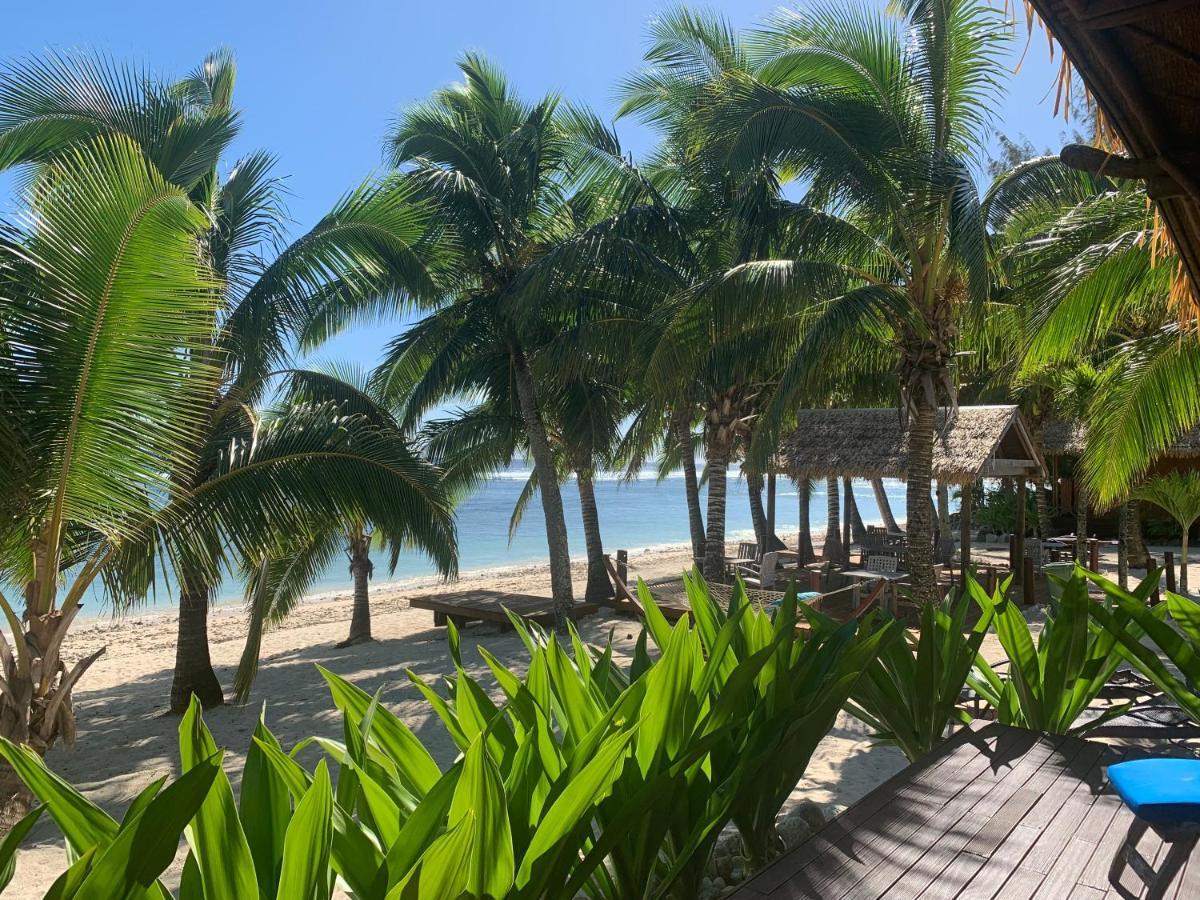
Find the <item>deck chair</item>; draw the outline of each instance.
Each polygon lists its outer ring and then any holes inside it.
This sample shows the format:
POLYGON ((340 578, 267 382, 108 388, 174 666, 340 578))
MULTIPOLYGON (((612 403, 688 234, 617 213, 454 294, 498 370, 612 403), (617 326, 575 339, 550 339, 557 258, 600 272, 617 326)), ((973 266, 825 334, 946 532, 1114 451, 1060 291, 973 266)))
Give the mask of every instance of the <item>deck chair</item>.
POLYGON ((614 608, 629 610, 640 616, 644 616, 644 609, 636 592, 627 585, 618 572, 616 564, 610 555, 604 554, 604 560, 606 569, 615 591, 614 608))
POLYGON ((1117 886, 1126 864, 1130 866, 1148 889, 1147 898, 1160 898, 1189 858, 1200 836, 1200 760, 1181 758, 1147 758, 1118 763, 1107 768, 1110 783, 1134 816, 1123 844, 1115 855, 1109 870, 1109 883, 1117 886), (1138 851, 1137 845, 1148 828, 1153 829, 1169 848, 1157 871, 1138 851))
POLYGON ((775 585, 779 559, 779 554, 775 552, 764 553, 759 564, 743 565, 738 565, 738 572, 746 586, 764 590, 772 589, 775 585))

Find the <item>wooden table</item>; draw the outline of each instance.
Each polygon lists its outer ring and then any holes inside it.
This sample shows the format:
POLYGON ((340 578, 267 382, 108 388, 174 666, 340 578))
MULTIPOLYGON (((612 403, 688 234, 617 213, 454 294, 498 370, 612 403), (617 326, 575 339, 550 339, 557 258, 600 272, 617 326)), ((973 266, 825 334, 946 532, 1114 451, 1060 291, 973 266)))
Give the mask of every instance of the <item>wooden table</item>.
POLYGON ((894 615, 896 611, 896 597, 895 586, 909 577, 909 572, 887 572, 861 568, 863 569, 849 569, 836 571, 837 573, 853 580, 865 582, 883 580, 889 583, 885 595, 888 599, 888 610, 894 615))

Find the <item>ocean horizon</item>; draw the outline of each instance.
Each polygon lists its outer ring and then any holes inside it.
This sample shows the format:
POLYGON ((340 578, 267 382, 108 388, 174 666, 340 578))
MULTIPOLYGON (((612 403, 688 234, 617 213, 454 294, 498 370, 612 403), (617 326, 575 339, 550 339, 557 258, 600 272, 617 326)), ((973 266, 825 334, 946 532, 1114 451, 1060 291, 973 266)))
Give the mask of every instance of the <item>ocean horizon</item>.
MULTIPOLYGON (((533 498, 510 539, 509 526, 513 510, 530 472, 510 470, 495 474, 459 503, 457 513, 460 573, 466 574, 507 567, 545 563, 549 561, 540 498, 533 498)), ((601 532, 606 553, 622 549, 636 552, 689 543, 690 539, 683 473, 679 471, 661 479, 643 477, 630 480, 619 473, 602 473, 594 482, 601 532)), ((731 469, 728 481, 726 540, 754 539, 746 479, 731 469)), ((394 571, 389 571, 384 551, 374 553, 374 585, 436 577, 436 569, 424 555, 414 551, 402 553, 394 571)), ((790 548, 796 546, 799 524, 799 492, 792 480, 779 478, 776 490, 776 533, 790 548)), ((583 559, 585 552, 578 493, 573 479, 561 485, 571 558, 583 559)), ((337 558, 308 590, 313 595, 347 591, 352 587, 347 558, 337 558)), ((854 480, 854 495, 862 519, 869 525, 883 521, 869 481, 854 480)), ((175 586, 163 578, 150 599, 128 613, 169 610, 178 604, 175 586)), ((810 520, 815 541, 820 542, 826 522, 825 480, 818 480, 811 495, 810 520)), ((894 513, 903 520, 905 505, 905 483, 887 478, 883 483, 894 513)), ((215 604, 241 603, 244 597, 242 584, 231 577, 216 591, 215 604)), ((94 590, 86 603, 84 618, 111 616, 111 606, 94 590)), ((701 504, 706 505, 707 491, 701 487, 701 504)))

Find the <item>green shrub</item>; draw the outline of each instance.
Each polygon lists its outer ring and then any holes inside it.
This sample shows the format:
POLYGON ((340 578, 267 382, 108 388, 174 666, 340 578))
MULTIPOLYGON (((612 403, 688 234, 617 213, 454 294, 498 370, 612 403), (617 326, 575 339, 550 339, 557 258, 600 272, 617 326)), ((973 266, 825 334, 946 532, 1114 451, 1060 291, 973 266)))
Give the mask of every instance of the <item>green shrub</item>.
MULTIPOLYGON (((1120 704, 1076 724, 1121 663, 1122 633, 1135 641, 1140 631, 1129 615, 1119 611, 1112 616, 1112 629, 1104 629, 1090 623, 1094 604, 1087 594, 1087 578, 1093 576, 1078 567, 1067 580, 1056 579, 1062 589, 1053 615, 1047 614, 1036 643, 1024 614, 1009 595, 1010 579, 1006 579, 992 597, 973 579, 968 578, 966 587, 984 612, 992 612, 994 628, 1008 659, 1008 671, 1002 676, 980 658, 969 682, 972 688, 995 709, 998 722, 1054 734, 1080 735, 1127 711, 1131 704, 1120 704)), ((1147 583, 1138 589, 1148 594, 1152 588, 1147 583)))
MULTIPOLYGON (((189 849, 178 896, 208 900, 259 898, 324 900, 339 879, 356 898, 391 900, 455 897, 526 898, 588 896, 614 898, 695 896, 715 840, 726 823, 735 822, 756 864, 778 850, 775 817, 857 682, 880 650, 898 637, 892 625, 860 635, 853 623, 804 639, 797 633, 794 592, 771 614, 750 607, 739 584, 727 609, 713 601, 701 579, 687 579, 695 620, 669 625, 643 588, 648 620, 628 669, 616 664, 611 646, 589 649, 572 630, 569 651, 540 629, 513 619, 530 653, 529 667, 522 677, 479 648, 505 696, 499 705, 463 667, 457 632, 449 627, 453 671, 442 693, 410 673, 462 753, 444 772, 410 729, 377 700, 334 674, 321 669, 343 722, 341 739, 309 738, 287 753, 260 720, 246 758, 239 803, 194 699, 179 728, 182 776, 165 789, 163 779, 146 788, 118 823, 48 770, 35 752, 3 742, 0 751, 43 804, 67 840, 71 865, 54 886, 55 898, 170 897, 158 879, 170 863, 184 833, 189 849), (309 773, 295 755, 314 744, 337 767, 336 790, 324 759, 309 773)), ((0 876, 11 861, 15 841, 0 845, 0 876)), ((41 810, 19 825, 27 831, 41 810)))
MULTIPOLYGON (((948 598, 940 604, 920 604, 920 630, 915 634, 904 632, 905 639, 885 642, 852 693, 846 710, 873 729, 876 740, 899 747, 912 762, 943 741, 952 722, 969 723, 972 717, 958 705, 974 665, 982 662, 978 652, 994 614, 986 608, 972 629, 966 629, 966 618, 973 605, 965 590, 955 599, 948 598)), ((802 612, 817 633, 827 633, 839 624, 808 606, 802 612)), ((864 619, 862 628, 870 631, 894 626, 874 613, 864 619)))

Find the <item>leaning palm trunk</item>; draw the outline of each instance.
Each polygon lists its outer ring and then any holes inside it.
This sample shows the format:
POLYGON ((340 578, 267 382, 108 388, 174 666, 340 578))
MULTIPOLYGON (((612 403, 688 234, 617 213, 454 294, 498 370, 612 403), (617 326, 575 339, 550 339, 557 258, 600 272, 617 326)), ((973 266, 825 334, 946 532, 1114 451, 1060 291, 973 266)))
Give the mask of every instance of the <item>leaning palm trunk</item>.
POLYGON ((689 525, 694 560, 702 560, 705 555, 705 527, 700 505, 699 487, 694 454, 692 447, 691 435, 686 416, 678 416, 673 427, 673 434, 679 446, 684 477, 686 501, 688 509, 689 525))
POLYGON ((224 704, 223 691, 211 664, 207 628, 210 600, 210 591, 201 578, 184 571, 180 576, 179 622, 175 666, 170 697, 171 713, 182 714, 187 710, 191 696, 195 694, 205 709, 224 704))
POLYGON ((945 482, 939 479, 937 484, 938 550, 937 560, 940 564, 948 565, 952 562, 953 544, 951 537, 949 505, 949 487, 945 482))
POLYGON ((889 532, 896 533, 901 530, 894 516, 882 479, 874 478, 871 483, 877 506, 880 512, 885 526, 889 532))
POLYGON ((1087 558, 1088 503, 1086 494, 1077 480, 1076 485, 1075 505, 1076 519, 1076 538, 1075 555, 1077 560, 1082 564, 1086 562, 1087 558))
POLYGON ((815 553, 812 540, 810 507, 812 482, 809 478, 805 477, 798 482, 799 506, 799 550, 802 562, 807 563, 815 557, 815 553))
POLYGON ((906 554, 911 574, 912 593, 917 602, 936 602, 937 594, 933 565, 933 530, 931 493, 933 450, 935 425, 935 407, 925 391, 918 391, 914 399, 914 408, 910 414, 909 448, 907 474, 907 495, 906 499, 907 533, 906 554))
POLYGON ((373 573, 373 564, 370 558, 370 535, 359 529, 349 536, 350 572, 353 584, 353 608, 349 636, 343 641, 338 643, 337 647, 345 647, 372 641, 369 589, 369 583, 373 573))
POLYGON ((768 526, 762 496, 764 481, 762 474, 757 472, 748 472, 746 476, 750 512, 757 545, 762 553, 770 547, 771 537, 768 533, 768 526))
POLYGON ((824 560, 841 563, 843 555, 843 550, 840 532, 840 516, 838 482, 836 477, 826 477, 827 505, 827 518, 823 552, 824 560))
POLYGON ((536 388, 523 350, 515 345, 511 351, 518 397, 543 509, 550 562, 551 587, 557 627, 561 630, 574 618, 574 604, 567 531, 558 479, 544 421, 538 405, 536 388))
POLYGON ((1129 565, 1134 568, 1149 569, 1153 562, 1152 558, 1147 548, 1141 526, 1140 501, 1131 499, 1128 504, 1129 508, 1129 516, 1127 546, 1129 565))
POLYGON ((853 490, 853 480, 848 477, 843 480, 843 486, 845 494, 845 501, 848 511, 851 534, 854 542, 861 545, 865 541, 866 533, 866 528, 860 513, 853 490))
POLYGON ((708 474, 708 495, 707 528, 705 547, 704 576, 711 580, 720 580, 724 576, 726 484, 730 449, 727 441, 718 435, 709 443, 707 464, 708 474))
POLYGON ((587 558, 587 582, 585 596, 585 602, 596 603, 612 598, 613 590, 605 566, 603 545, 591 471, 580 467, 576 472, 587 558))

